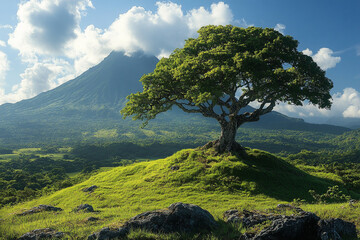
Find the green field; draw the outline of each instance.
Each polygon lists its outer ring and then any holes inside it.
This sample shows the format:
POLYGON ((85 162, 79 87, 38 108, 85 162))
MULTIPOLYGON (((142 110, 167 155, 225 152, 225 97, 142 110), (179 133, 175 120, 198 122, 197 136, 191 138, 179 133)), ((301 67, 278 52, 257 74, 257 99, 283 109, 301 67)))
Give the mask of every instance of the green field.
MULTIPOLYGON (((314 190, 318 193, 325 193, 329 186, 338 185, 343 189, 343 184, 341 180, 330 174, 326 175, 316 173, 316 169, 303 167, 308 173, 297 168, 283 160, 268 153, 258 150, 247 150, 246 154, 236 155, 227 154, 218 156, 212 150, 190 149, 181 151, 168 158, 145 162, 136 163, 128 166, 118 167, 98 173, 87 180, 73 186, 33 200, 10 207, 5 207, 0 210, 0 217, 2 221, 0 232, 4 239, 18 237, 24 233, 34 229, 48 227, 67 233, 70 239, 83 239, 90 234, 106 226, 119 226, 133 216, 145 211, 164 208, 175 202, 182 202, 196 204, 209 211, 221 222, 223 212, 230 209, 253 209, 264 210, 273 208, 279 203, 291 202, 295 199, 303 199, 302 208, 316 213, 322 217, 339 217, 355 222, 360 228, 359 214, 360 208, 352 209, 345 203, 321 204, 312 204, 313 200, 308 190, 314 190), (63 208, 64 212, 56 213, 42 213, 25 216, 14 215, 39 204, 48 204, 63 208), (70 212, 77 206, 84 203, 91 204, 98 213, 76 213, 70 212), (94 215, 102 220, 94 223, 85 223, 84 218, 94 215), (99 186, 93 193, 85 193, 80 190, 91 185, 99 186), (180 168, 176 171, 170 169, 174 165, 180 168)), ((212 233, 211 236, 202 236, 206 239, 223 239, 218 233, 212 233)), ((359 192, 345 192, 355 198, 359 198, 359 192)), ((231 234, 241 234, 242 229, 232 229, 231 234)), ((136 236, 149 233, 135 232, 131 236, 136 236)), ((175 236, 162 236, 169 239, 175 236)))

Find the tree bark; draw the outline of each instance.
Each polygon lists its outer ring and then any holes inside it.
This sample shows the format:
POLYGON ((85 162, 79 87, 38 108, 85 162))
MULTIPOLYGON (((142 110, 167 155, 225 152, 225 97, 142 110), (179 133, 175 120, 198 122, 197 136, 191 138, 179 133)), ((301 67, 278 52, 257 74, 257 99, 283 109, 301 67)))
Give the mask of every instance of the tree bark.
POLYGON ((225 123, 220 123, 221 127, 221 133, 220 137, 217 141, 216 140, 214 145, 216 150, 220 153, 234 151, 238 151, 243 150, 243 149, 240 144, 237 143, 235 139, 238 127, 237 123, 235 119, 225 123))

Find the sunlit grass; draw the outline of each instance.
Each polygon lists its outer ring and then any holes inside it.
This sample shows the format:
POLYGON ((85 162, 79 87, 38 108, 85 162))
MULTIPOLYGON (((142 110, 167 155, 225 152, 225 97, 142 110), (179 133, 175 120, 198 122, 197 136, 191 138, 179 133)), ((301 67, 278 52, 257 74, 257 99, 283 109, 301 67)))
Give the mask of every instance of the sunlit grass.
MULTIPOLYGON (((158 160, 141 162, 131 165, 109 169, 102 169, 100 173, 81 183, 40 198, 10 207, 0 208, 0 235, 5 239, 14 238, 34 229, 50 227, 68 234, 69 238, 76 239, 83 239, 93 232, 98 231, 103 227, 108 226, 118 227, 130 218, 142 212, 164 208, 175 202, 180 202, 196 204, 210 212, 221 224, 223 212, 230 209, 255 209, 264 211, 275 206, 279 203, 291 202, 295 198, 305 199, 310 203, 311 197, 308 191, 312 189, 320 193, 324 193, 329 186, 340 183, 334 176, 317 174, 309 175, 281 159, 260 150, 247 150, 246 154, 236 156, 231 154, 217 155, 211 150, 196 150, 182 150, 170 157, 158 160), (48 212, 25 216, 18 216, 14 213, 20 213, 40 204, 47 204, 62 208, 65 211, 54 213, 48 212), (77 213, 71 212, 75 207, 85 203, 92 205, 97 213, 77 213), (99 186, 94 192, 88 193, 81 190, 92 185, 99 186), (96 222, 85 222, 90 215, 101 219, 96 222), (172 169, 175 165, 178 169, 172 169)), ((351 209, 345 204, 318 205, 307 204, 302 206, 306 210, 313 211, 323 217, 341 217, 347 220, 355 221, 359 225, 360 209, 351 209)), ((201 236, 201 239, 220 239, 228 225, 222 224, 217 233, 201 236)), ((136 239, 146 235, 151 239, 152 234, 141 231, 134 231, 129 235, 129 239, 136 239)), ((176 235, 159 235, 158 239, 183 239, 184 236, 176 235)), ((229 234, 234 237, 242 231, 233 227, 229 234)), ((195 239, 194 236, 185 236, 189 239, 195 239)), ((306 169, 313 173, 317 169, 306 169)))

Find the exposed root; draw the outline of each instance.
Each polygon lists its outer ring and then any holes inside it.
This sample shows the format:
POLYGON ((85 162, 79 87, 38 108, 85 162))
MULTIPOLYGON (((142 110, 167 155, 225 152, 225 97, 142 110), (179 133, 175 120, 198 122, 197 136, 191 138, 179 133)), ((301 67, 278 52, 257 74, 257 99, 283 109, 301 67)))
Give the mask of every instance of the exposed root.
POLYGON ((238 152, 236 153, 243 152, 245 149, 239 143, 235 142, 230 145, 222 145, 220 144, 220 140, 214 140, 216 141, 211 141, 204 145, 203 147, 204 149, 215 148, 215 149, 218 153, 231 152, 238 152))

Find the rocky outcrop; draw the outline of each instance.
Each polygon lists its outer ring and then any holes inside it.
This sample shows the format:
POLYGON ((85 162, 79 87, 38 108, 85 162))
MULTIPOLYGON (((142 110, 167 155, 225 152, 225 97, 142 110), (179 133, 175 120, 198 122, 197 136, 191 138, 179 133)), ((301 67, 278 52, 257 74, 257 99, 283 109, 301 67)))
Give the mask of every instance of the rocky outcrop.
POLYGON ((20 240, 33 240, 50 239, 62 238, 64 237, 64 233, 62 232, 58 232, 53 229, 49 228, 44 228, 46 229, 37 229, 30 232, 26 233, 19 238, 17 239, 20 240))
POLYGON ((311 239, 318 239, 318 228, 317 224, 320 219, 319 217, 312 213, 305 213, 299 216, 282 216, 272 221, 270 226, 266 228, 259 233, 253 237, 253 240, 280 239, 294 240, 311 239))
POLYGON ((82 204, 78 206, 72 211, 75 212, 81 212, 79 211, 88 212, 94 212, 94 210, 92 206, 88 204, 82 204))
POLYGON ((154 232, 170 233, 173 232, 185 232, 189 233, 194 232, 209 231, 215 228, 217 225, 212 215, 207 211, 203 209, 196 205, 190 204, 179 203, 175 203, 170 205, 167 209, 148 212, 143 213, 136 216, 130 219, 124 226, 128 228, 132 228, 135 229, 139 228, 154 232))
POLYGON ((97 188, 99 187, 95 185, 92 185, 92 186, 82 189, 83 192, 92 192, 97 188))
POLYGON ((321 238, 321 240, 339 240, 343 239, 340 237, 345 237, 349 239, 356 239, 357 235, 356 234, 356 228, 354 224, 349 222, 343 221, 342 219, 336 218, 331 218, 333 219, 325 220, 321 220, 319 223, 319 234, 321 238))
POLYGON ((170 233, 174 232, 191 233, 196 233, 209 231, 217 227, 217 224, 210 213, 196 205, 180 203, 172 204, 166 209, 145 212, 134 217, 127 221, 121 229, 111 230, 109 228, 105 228, 100 231, 89 236, 87 240, 114 239, 124 237, 130 229, 142 229, 156 233, 170 233))
POLYGON ((118 239, 125 238, 129 231, 127 228, 111 229, 107 227, 102 229, 99 232, 92 234, 89 236, 88 236, 87 240, 105 240, 118 239))
POLYGON ((322 220, 313 213, 303 211, 302 209, 288 206, 278 206, 278 211, 285 207, 292 209, 295 213, 290 216, 288 216, 277 214, 268 214, 251 211, 242 210, 244 211, 232 210, 226 211, 224 214, 225 221, 235 223, 241 224, 248 229, 254 227, 262 225, 263 230, 257 233, 244 234, 241 239, 254 240, 300 240, 304 239, 321 240, 340 240, 344 238, 349 239, 356 239, 356 229, 354 224, 340 219, 336 219, 322 220))
POLYGON ((63 209, 49 205, 39 205, 38 207, 34 207, 31 209, 16 215, 21 216, 32 214, 41 212, 46 211, 54 211, 52 212, 62 211, 63 209))

